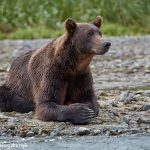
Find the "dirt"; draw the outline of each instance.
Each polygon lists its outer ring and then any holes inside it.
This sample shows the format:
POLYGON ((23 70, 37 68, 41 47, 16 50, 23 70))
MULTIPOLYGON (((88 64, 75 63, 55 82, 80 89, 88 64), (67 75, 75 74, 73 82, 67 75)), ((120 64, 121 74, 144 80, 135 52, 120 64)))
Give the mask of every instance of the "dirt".
MULTIPOLYGON (((45 122, 37 120, 33 112, 22 114, 14 112, 6 113, 8 112, 0 112, 0 136, 11 136, 30 137, 34 136, 37 137, 41 137, 49 135, 54 136, 72 136, 95 135, 109 135, 114 136, 118 135, 142 133, 150 133, 150 35, 146 36, 132 37, 107 37, 107 39, 111 41, 112 45, 109 52, 102 56, 96 56, 91 64, 94 82, 94 86, 100 107, 99 106, 100 111, 98 117, 91 122, 87 125, 74 125, 69 122, 66 123, 62 122, 61 123, 55 122, 45 122)), ((10 65, 14 58, 20 54, 20 53, 25 52, 31 49, 34 49, 49 41, 50 40, 22 40, 12 41, 6 40, 4 41, 0 41, 0 84, 3 84, 7 75, 10 65)))

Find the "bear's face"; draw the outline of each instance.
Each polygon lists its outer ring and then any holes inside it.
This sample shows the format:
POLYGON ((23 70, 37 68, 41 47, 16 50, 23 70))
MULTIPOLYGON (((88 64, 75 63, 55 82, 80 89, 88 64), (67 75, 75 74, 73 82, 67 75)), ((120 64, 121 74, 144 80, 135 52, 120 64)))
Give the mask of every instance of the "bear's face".
POLYGON ((102 37, 102 32, 101 34, 100 29, 102 21, 101 17, 98 16, 92 23, 77 23, 74 21, 70 19, 67 19, 65 24, 68 34, 72 39, 72 44, 76 49, 78 52, 84 54, 88 54, 101 55, 107 52, 111 44, 110 42, 105 41, 102 37))

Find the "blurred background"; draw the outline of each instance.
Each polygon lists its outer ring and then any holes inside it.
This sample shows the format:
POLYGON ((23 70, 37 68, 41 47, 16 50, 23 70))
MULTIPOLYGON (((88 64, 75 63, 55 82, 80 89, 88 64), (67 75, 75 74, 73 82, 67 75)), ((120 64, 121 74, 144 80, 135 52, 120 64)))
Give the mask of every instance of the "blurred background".
POLYGON ((63 23, 65 19, 69 17, 74 19, 79 22, 89 22, 94 19, 97 15, 101 15, 104 19, 104 23, 102 27, 102 30, 105 35, 137 35, 150 34, 150 0, 0 0, 0 39, 26 39, 45 38, 49 38, 58 36, 62 34, 64 29, 63 28, 63 23))

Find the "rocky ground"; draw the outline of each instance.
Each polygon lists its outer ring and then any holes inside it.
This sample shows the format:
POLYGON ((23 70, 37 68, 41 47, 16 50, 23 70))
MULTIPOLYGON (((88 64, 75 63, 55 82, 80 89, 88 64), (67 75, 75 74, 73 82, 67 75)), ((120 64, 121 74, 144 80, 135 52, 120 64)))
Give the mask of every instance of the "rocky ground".
MULTIPOLYGON (((35 136, 39 137, 49 135, 56 136, 60 135, 61 136, 68 135, 66 136, 91 135, 116 135, 127 134, 146 133, 150 133, 150 36, 143 36, 141 37, 111 37, 106 39, 111 41, 112 45, 110 50, 106 55, 100 56, 95 57, 91 65, 94 81, 94 86, 100 107, 100 112, 97 118, 88 125, 73 125, 69 122, 65 123, 51 122, 44 122, 37 120, 34 116, 34 112, 23 114, 13 112, 9 113, 0 112, 0 136, 13 136, 28 137, 35 136)), ((21 53, 38 47, 44 43, 45 43, 49 40, 22 40, 12 41, 6 40, 4 41, 0 41, 0 85, 4 82, 11 63, 14 58, 21 53)))

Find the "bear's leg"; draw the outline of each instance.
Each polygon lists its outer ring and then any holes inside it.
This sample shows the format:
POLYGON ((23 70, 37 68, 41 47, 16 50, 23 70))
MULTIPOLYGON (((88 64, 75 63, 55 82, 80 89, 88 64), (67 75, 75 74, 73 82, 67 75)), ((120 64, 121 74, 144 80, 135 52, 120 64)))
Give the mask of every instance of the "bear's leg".
POLYGON ((72 102, 73 103, 81 103, 83 106, 83 104, 94 111, 95 112, 95 116, 97 116, 99 112, 99 105, 96 99, 95 93, 94 93, 92 77, 90 72, 86 72, 85 74, 80 75, 76 78, 74 82, 70 88, 72 90, 68 91, 69 95, 70 96, 66 99, 73 99, 72 102))
POLYGON ((66 121, 70 121, 75 124, 85 124, 89 122, 94 118, 95 114, 93 110, 88 108, 87 106, 83 104, 83 105, 78 103, 67 106, 63 105, 59 105, 53 102, 46 102, 42 103, 37 106, 36 107, 36 114, 39 119, 45 121, 61 121, 65 122, 66 121))
POLYGON ((69 106, 65 105, 64 106, 64 101, 65 101, 69 83, 65 80, 61 72, 60 75, 58 70, 54 70, 52 71, 46 70, 46 73, 45 73, 38 89, 38 91, 33 91, 33 93, 37 93, 34 98, 35 106, 36 110, 35 111, 36 115, 40 120, 47 121, 70 121, 75 124, 83 124, 87 123, 92 119, 94 118, 95 114, 93 110, 88 108, 85 104, 75 104, 69 106))
POLYGON ((0 110, 6 112, 16 111, 17 112, 26 113, 34 110, 34 106, 33 102, 23 99, 25 98, 20 97, 17 95, 11 92, 11 90, 4 85, 0 87, 0 110))

